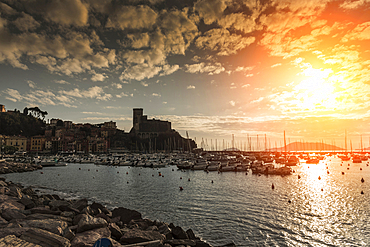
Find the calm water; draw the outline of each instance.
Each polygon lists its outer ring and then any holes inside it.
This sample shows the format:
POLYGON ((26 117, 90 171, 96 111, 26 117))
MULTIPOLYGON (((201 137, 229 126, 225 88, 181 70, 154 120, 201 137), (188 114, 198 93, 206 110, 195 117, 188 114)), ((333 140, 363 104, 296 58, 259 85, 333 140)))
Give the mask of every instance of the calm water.
POLYGON ((70 164, 65 167, 51 167, 43 169, 43 174, 38 171, 27 173, 1 175, 11 181, 56 190, 48 193, 59 193, 66 197, 84 197, 111 207, 121 206, 137 210, 146 218, 159 220, 181 226, 186 230, 190 228, 204 240, 215 246, 233 242, 241 246, 370 246, 370 168, 365 161, 361 165, 343 161, 342 167, 340 159, 332 158, 315 165, 303 164, 294 168, 295 172, 292 176, 259 176, 242 173, 224 173, 196 171, 183 172, 172 166, 160 169, 98 166, 91 164, 70 164), (362 178, 366 179, 364 183, 360 183, 362 178), (178 190, 181 185, 185 190, 178 190), (273 182, 275 189, 270 188, 273 182), (163 176, 159 176, 159 171, 163 176))

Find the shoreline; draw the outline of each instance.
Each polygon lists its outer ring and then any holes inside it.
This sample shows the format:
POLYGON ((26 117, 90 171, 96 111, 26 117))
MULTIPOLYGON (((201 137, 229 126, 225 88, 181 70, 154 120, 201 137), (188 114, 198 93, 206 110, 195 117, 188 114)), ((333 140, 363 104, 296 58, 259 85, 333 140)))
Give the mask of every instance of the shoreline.
MULTIPOLYGON (((91 246, 99 239, 104 237, 111 238, 114 247, 140 243, 146 243, 139 246, 160 247, 164 246, 168 247, 177 246, 211 247, 211 245, 197 237, 190 228, 186 231, 179 226, 149 219, 143 219, 141 213, 135 210, 121 207, 110 209, 103 205, 86 198, 82 199, 67 200, 54 194, 42 194, 38 195, 32 186, 25 187, 21 184, 17 184, 0 177, 0 246, 3 242, 8 246, 24 241, 39 246, 70 246, 74 247, 91 246)), ((17 171, 24 172, 42 168, 36 167, 31 164, 18 163, 13 165, 14 169, 8 169, 8 173, 17 171)), ((236 246, 232 243, 224 246, 236 246)))

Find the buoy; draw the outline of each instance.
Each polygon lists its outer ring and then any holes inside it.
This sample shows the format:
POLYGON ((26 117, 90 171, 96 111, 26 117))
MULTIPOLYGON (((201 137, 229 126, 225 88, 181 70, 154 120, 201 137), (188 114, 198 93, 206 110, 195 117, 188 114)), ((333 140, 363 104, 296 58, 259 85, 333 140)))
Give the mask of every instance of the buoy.
POLYGON ((342 172, 342 176, 343 175, 346 173, 342 172))
POLYGON ((57 175, 60 176, 60 174, 57 175))
POLYGON ((298 175, 298 179, 302 178, 300 177, 302 176, 298 175))
POLYGON ((179 187, 180 191, 184 190, 183 189, 183 187, 179 187))
POLYGON ((363 190, 362 192, 361 190, 361 194, 364 194, 363 190))
POLYGON ((154 174, 152 174, 152 177, 154 177, 154 174))
POLYGON ((291 200, 288 200, 288 203, 291 203, 291 200))
POLYGON ((90 169, 87 170, 90 171, 90 169))
POLYGON ((362 178, 361 181, 363 184, 365 180, 362 178))
POLYGON ((139 172, 139 177, 141 175, 139 172))
POLYGON ((247 171, 245 175, 248 175, 248 173, 247 171))
POLYGON ((81 170, 81 168, 78 169, 81 170))
POLYGON ((128 172, 125 173, 128 174, 128 172))
POLYGON ((92 178, 95 179, 95 177, 92 178))
POLYGON ((187 180, 190 181, 190 178, 187 180))
POLYGON ((214 183, 212 179, 211 183, 214 183))
POLYGON ((179 178, 182 179, 182 177, 179 178))
POLYGON ((98 172, 98 170, 95 171, 98 172))
POLYGON ((127 181, 127 184, 129 184, 129 181, 127 181))
POLYGON ((319 175, 318 179, 321 180, 321 177, 319 175))
POLYGON ((119 173, 119 171, 116 172, 119 173))
POLYGON ((164 177, 164 175, 161 176, 164 177))
POLYGON ((323 191, 323 188, 320 190, 323 191))
POLYGON ((328 167, 325 168, 328 169, 328 167))
POLYGON ((347 165, 350 166, 350 164, 347 165))
POLYGON ((43 172, 40 172, 40 174, 43 174, 43 172))
POLYGON ((174 169, 171 170, 174 171, 174 169))
POLYGON ((308 167, 309 169, 309 166, 308 167))
POLYGON ((274 188, 274 184, 273 183, 271 187, 272 187, 273 190, 274 188))
POLYGON ((359 169, 362 170, 362 168, 359 169))
POLYGON ((162 176, 161 172, 160 174, 159 172, 159 176, 162 176))
POLYGON ((327 175, 328 174, 331 172, 327 171, 327 175))

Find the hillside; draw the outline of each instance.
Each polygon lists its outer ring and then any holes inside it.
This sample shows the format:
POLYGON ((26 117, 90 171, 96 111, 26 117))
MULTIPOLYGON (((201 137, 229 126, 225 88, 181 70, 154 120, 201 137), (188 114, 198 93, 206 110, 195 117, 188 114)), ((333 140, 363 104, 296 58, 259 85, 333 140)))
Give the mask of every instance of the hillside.
POLYGON ((35 117, 31 115, 26 115, 18 111, 8 112, 0 113, 0 134, 3 135, 11 136, 15 135, 19 135, 27 137, 38 135, 44 135, 45 122, 40 119, 35 117))

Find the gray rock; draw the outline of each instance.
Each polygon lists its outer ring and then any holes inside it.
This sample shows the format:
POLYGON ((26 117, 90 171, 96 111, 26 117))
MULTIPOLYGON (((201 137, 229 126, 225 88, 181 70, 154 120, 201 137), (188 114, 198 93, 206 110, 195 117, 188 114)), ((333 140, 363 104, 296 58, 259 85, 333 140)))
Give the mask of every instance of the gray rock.
POLYGON ((1 215, 5 220, 10 221, 14 219, 25 219, 26 217, 26 215, 25 215, 18 210, 10 209, 6 209, 2 211, 2 215, 1 215))
POLYGON ((0 238, 2 238, 9 235, 14 235, 18 237, 19 237, 25 232, 27 232, 25 231, 29 229, 27 228, 22 227, 18 228, 1 228, 0 231, 0 238))
POLYGON ((19 199, 23 198, 22 197, 21 188, 19 186, 13 185, 8 187, 9 191, 6 194, 19 199))
POLYGON ((0 218, 0 227, 6 227, 4 226, 8 225, 9 222, 3 218, 1 216, 0 218))
POLYGON ((40 206, 42 207, 37 207, 30 209, 31 213, 34 214, 38 213, 39 214, 43 214, 60 215, 61 213, 61 211, 57 211, 49 210, 51 209, 47 206, 40 206))
POLYGON ((171 230, 167 224, 164 224, 162 225, 158 228, 158 231, 166 237, 166 240, 169 240, 173 238, 172 233, 172 228, 171 230))
POLYGON ((100 218, 96 218, 92 216, 88 215, 83 215, 83 216, 78 223, 77 228, 77 233, 78 233, 94 229, 99 228, 106 227, 108 224, 104 219, 100 218))
POLYGON ((197 238, 192 230, 193 229, 188 229, 186 232, 187 235, 189 239, 196 240, 200 238, 197 238))
POLYGON ((86 199, 81 199, 77 201, 72 204, 72 207, 77 209, 81 212, 84 208, 88 206, 88 200, 86 199))
POLYGON ((120 228, 114 223, 110 223, 108 226, 109 231, 110 230, 112 237, 113 237, 118 240, 120 240, 120 239, 123 235, 123 234, 120 228))
POLYGON ((75 213, 70 211, 65 211, 61 213, 61 216, 66 217, 73 218, 75 215, 75 213))
POLYGON ((30 209, 36 207, 36 206, 35 202, 31 199, 28 198, 24 196, 25 197, 22 197, 19 201, 20 203, 24 205, 26 209, 30 209))
POLYGON ((22 239, 31 243, 37 244, 42 246, 45 247, 70 247, 71 245, 69 240, 63 237, 47 231, 40 229, 33 228, 29 228, 19 237, 22 239))
POLYGON ((71 203, 67 201, 63 200, 52 200, 49 204, 49 205, 53 210, 53 208, 55 209, 59 209, 59 207, 64 206, 66 207, 71 206, 71 203))
POLYGON ((66 228, 64 232, 63 233, 63 237, 64 237, 71 241, 74 239, 75 235, 71 229, 72 228, 66 228))
POLYGON ((146 228, 146 230, 151 231, 158 231, 158 227, 154 225, 152 226, 148 226, 150 227, 146 228))
POLYGON ((21 192, 25 195, 27 195, 33 197, 37 196, 36 192, 31 188, 33 187, 28 187, 21 190, 21 192))
POLYGON ((64 230, 68 227, 68 226, 67 222, 59 220, 52 219, 49 219, 45 220, 27 220, 20 222, 21 226, 25 227, 42 229, 58 235, 63 235, 64 230))
POLYGON ((85 214, 78 214, 80 215, 76 215, 73 219, 72 223, 73 225, 77 225, 82 218, 83 218, 85 214))
POLYGON ((172 246, 177 246, 181 245, 186 246, 196 246, 196 242, 194 240, 186 239, 175 239, 171 240, 166 240, 165 243, 170 244, 172 246))
POLYGON ((176 226, 172 228, 172 234, 175 239, 188 239, 188 235, 187 234, 181 227, 177 226, 176 226))
POLYGON ((68 224, 72 224, 72 218, 65 217, 56 215, 46 214, 32 214, 26 217, 27 220, 46 220, 51 219, 63 221, 67 222, 68 224))
POLYGON ((140 213, 137 211, 128 209, 126 208, 121 207, 114 209, 112 212, 112 218, 120 216, 120 222, 121 220, 124 224, 128 224, 131 220, 141 219, 142 218, 141 213, 140 213))
POLYGON ((123 234, 119 242, 123 244, 131 244, 145 242, 156 240, 161 240, 162 242, 165 238, 165 236, 155 231, 145 231, 138 229, 133 229, 123 234))
POLYGON ((42 247, 42 246, 34 244, 28 242, 18 238, 14 235, 9 235, 5 237, 0 239, 0 247, 42 247))
POLYGON ((101 238, 110 238, 110 232, 108 228, 106 226, 105 228, 101 228, 87 231, 81 233, 77 233, 74 238, 71 242, 72 247, 89 247, 93 246, 96 241, 101 238))
POLYGON ((25 206, 17 201, 17 199, 10 197, 6 195, 0 195, 0 201, 3 200, 1 204, 0 205, 0 210, 10 209, 19 210, 24 210, 25 208, 25 206))

